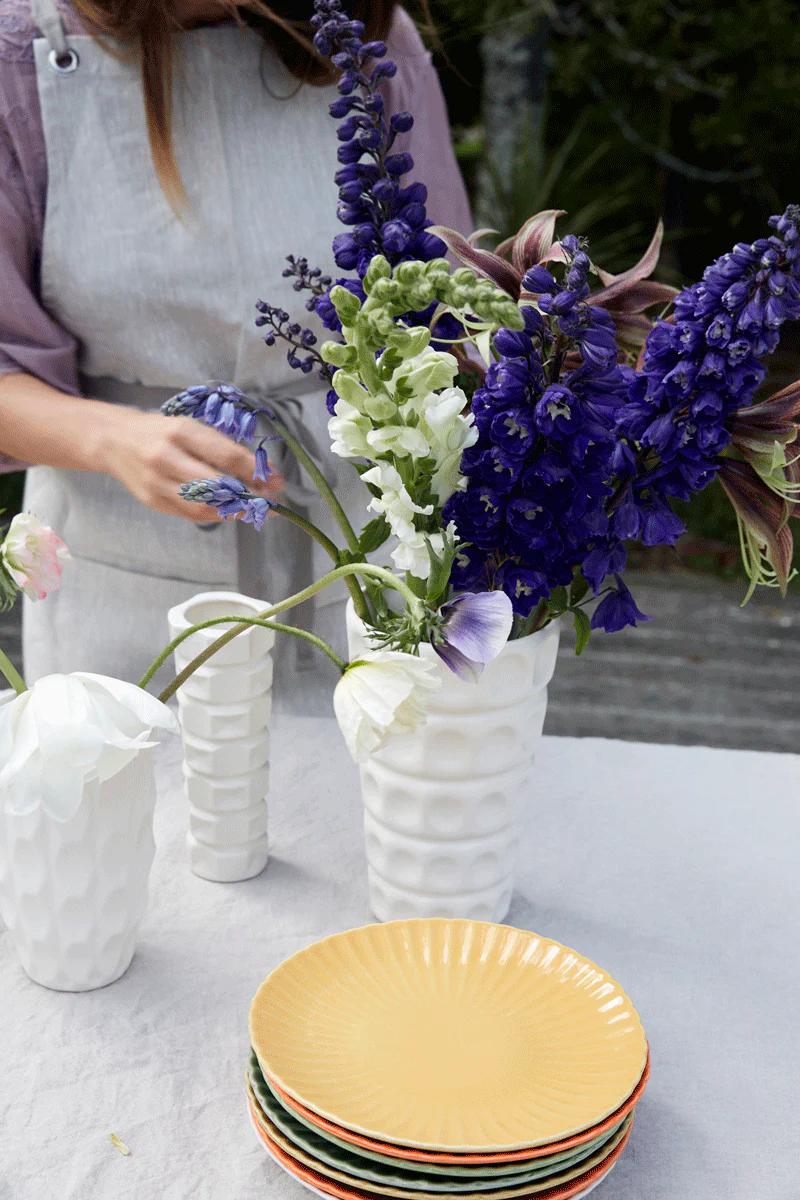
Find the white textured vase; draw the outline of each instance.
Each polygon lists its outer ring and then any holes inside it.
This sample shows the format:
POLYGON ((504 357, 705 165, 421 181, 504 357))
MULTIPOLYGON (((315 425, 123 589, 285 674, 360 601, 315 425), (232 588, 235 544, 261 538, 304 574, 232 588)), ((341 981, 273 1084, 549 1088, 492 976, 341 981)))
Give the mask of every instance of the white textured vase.
POLYGON ((139 924, 146 908, 149 875, 154 853, 152 822, 156 796, 152 750, 143 750, 124 768, 106 782, 88 781, 75 817, 60 823, 40 809, 23 816, 0 812, 0 914, 8 929, 26 973, 36 982, 54 990, 85 991, 109 985, 126 971, 133 957, 139 924))
MULTIPOLYGON (((420 653, 437 664, 443 687, 431 696, 426 724, 413 733, 394 737, 361 768, 370 905, 379 920, 419 917, 458 917, 500 922, 507 916, 513 890, 520 812, 530 795, 530 773, 545 717, 548 685, 554 672, 560 631, 556 622, 540 632, 509 643, 475 683, 463 681, 447 669, 428 645, 420 653)), ((365 650, 364 627, 349 606, 347 618, 351 658, 365 650)))
MULTIPOLYGON (((259 874, 268 862, 267 801, 269 774, 273 632, 254 626, 242 632, 195 673, 177 692, 184 751, 183 771, 189 807, 188 844, 191 868, 198 876, 218 882, 236 882, 259 874)), ((268 602, 228 592, 207 592, 169 610, 170 637, 174 638, 191 625, 219 616, 254 616, 268 607, 268 602)), ((231 627, 220 625, 192 634, 175 652, 176 669, 180 671, 198 654, 231 627)))

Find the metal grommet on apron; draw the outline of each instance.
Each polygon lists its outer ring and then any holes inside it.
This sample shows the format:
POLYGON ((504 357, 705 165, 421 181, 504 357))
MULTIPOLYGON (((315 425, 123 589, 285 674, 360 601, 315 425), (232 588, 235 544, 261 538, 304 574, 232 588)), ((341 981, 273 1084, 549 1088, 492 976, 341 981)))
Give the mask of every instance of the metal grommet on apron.
POLYGON ((68 74, 76 70, 79 65, 79 56, 75 50, 69 48, 60 53, 53 48, 48 55, 48 63, 53 70, 59 73, 68 74))
MULTIPOLYGON (((166 397, 193 383, 222 378, 257 396, 289 396, 293 430, 308 443, 317 443, 341 501, 359 526, 364 521, 364 496, 353 468, 329 455, 324 386, 290 369, 280 346, 268 349, 254 323, 256 301, 262 294, 289 311, 298 302, 290 280, 281 277, 286 254, 299 249, 326 272, 336 273, 330 249, 336 226, 336 142, 326 108, 336 89, 305 86, 288 102, 280 100, 294 80, 255 31, 232 24, 177 33, 172 137, 188 202, 179 216, 171 210, 152 167, 138 66, 127 58, 110 54, 95 37, 66 35, 54 0, 31 0, 32 14, 43 35, 33 45, 48 164, 48 190, 41 263, 42 303, 77 341, 83 394, 95 400, 154 411, 166 397), (272 96, 262 83, 262 69, 274 84, 272 96)), ((202 589, 231 589, 272 600, 296 591, 331 567, 322 550, 286 521, 273 517, 261 535, 239 522, 205 528, 149 510, 108 474, 35 467, 28 472, 25 505, 58 531, 74 556, 57 593, 25 608, 24 653, 28 680, 56 671, 90 670, 135 681, 167 639, 166 610, 202 589)), ((293 638, 279 640, 276 700, 308 690, 307 678, 325 678, 327 659, 303 659, 293 638)), ((341 544, 341 537, 318 498, 299 489, 300 475, 274 442, 279 468, 291 480, 291 502, 341 544)), ((342 644, 344 588, 303 617, 342 644)))

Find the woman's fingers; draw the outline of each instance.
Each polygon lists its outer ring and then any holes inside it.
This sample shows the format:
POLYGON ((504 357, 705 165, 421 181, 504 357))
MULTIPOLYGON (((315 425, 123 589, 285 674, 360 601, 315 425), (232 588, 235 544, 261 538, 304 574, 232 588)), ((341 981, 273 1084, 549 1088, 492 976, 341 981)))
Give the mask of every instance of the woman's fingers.
POLYGON ((254 479, 255 459, 253 451, 237 443, 218 431, 187 418, 174 418, 179 428, 176 434, 177 442, 186 452, 208 464, 212 475, 231 475, 239 479, 258 495, 272 496, 281 491, 283 482, 281 476, 270 477, 265 483, 254 479))

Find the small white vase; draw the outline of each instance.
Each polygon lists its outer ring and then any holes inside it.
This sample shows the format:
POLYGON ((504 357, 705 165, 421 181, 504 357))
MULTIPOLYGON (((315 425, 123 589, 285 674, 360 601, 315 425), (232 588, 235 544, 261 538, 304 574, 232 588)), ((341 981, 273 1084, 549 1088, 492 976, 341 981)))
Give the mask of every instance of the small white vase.
MULTIPOLYGON (((271 656, 275 633, 253 626, 242 632, 190 677, 177 693, 184 748, 184 776, 189 807, 188 848, 193 873, 215 882, 236 882, 260 874, 268 860, 267 810, 273 666, 271 656)), ((268 602, 228 592, 206 592, 170 610, 168 617, 172 639, 193 624, 219 616, 254 616, 268 607, 268 602)), ((175 668, 179 671, 231 626, 217 625, 191 635, 175 652, 175 668)))
MULTIPOLYGON (((530 774, 545 718, 548 685, 554 672, 560 632, 556 622, 534 635, 508 643, 476 683, 463 681, 447 669, 430 646, 421 646, 421 655, 437 664, 443 686, 430 697, 427 722, 413 734, 395 736, 361 768, 370 905, 379 920, 419 917, 468 918, 499 922, 506 917, 512 898, 521 806, 530 798, 530 774)), ((367 649, 364 627, 349 605, 347 619, 351 658, 367 649)))
POLYGON ((36 982, 57 991, 85 991, 109 985, 126 971, 133 957, 138 928, 146 907, 149 875, 155 849, 152 822, 156 795, 152 750, 143 750, 122 770, 105 782, 88 781, 75 817, 60 823, 40 809, 23 816, 0 812, 0 914, 8 929, 26 973, 36 982))

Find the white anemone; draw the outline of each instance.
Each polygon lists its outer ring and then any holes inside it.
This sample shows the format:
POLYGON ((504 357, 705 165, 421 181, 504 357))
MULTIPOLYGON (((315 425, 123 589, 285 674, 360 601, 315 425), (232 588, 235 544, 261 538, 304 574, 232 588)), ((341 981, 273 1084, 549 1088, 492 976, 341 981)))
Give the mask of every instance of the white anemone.
POLYGON ((428 695, 441 686, 441 679, 435 664, 412 655, 397 651, 369 651, 349 666, 336 686, 333 699, 334 711, 349 751, 356 762, 363 762, 394 734, 414 731, 426 720, 428 695))
POLYGON ((41 807, 46 814, 59 821, 71 820, 79 808, 85 784, 94 778, 102 782, 118 773, 142 750, 157 744, 149 739, 154 728, 178 732, 177 719, 165 705, 135 685, 108 677, 85 673, 46 676, 0 709, 0 800, 8 813, 23 815, 41 807))

